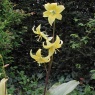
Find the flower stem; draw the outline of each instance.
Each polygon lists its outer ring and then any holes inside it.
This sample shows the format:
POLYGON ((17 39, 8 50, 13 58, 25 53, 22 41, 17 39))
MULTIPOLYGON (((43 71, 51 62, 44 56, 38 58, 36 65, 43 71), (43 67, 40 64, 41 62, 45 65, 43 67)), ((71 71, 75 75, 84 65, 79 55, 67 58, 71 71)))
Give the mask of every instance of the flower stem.
POLYGON ((54 20, 53 32, 53 37, 52 42, 54 42, 55 30, 55 22, 54 20))
POLYGON ((5 70, 3 57, 1 56, 2 65, 4 65, 2 67, 5 79, 6 77, 7 79, 6 71, 5 70))
MULTIPOLYGON (((44 94, 42 95, 46 95, 47 86, 50 74, 51 70, 51 68, 53 60, 53 56, 52 54, 51 59, 49 63, 48 70, 46 74, 45 86, 44 90, 44 94)), ((52 44, 54 41, 55 29, 55 22, 54 20, 53 31, 53 35, 52 44)))

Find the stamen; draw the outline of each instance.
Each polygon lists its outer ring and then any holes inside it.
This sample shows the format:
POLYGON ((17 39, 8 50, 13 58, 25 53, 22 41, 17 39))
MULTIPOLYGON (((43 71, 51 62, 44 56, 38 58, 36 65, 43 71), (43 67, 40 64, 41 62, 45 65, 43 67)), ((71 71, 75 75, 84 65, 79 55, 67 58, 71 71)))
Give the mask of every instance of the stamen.
POLYGON ((57 13, 53 10, 50 11, 53 15, 57 13))

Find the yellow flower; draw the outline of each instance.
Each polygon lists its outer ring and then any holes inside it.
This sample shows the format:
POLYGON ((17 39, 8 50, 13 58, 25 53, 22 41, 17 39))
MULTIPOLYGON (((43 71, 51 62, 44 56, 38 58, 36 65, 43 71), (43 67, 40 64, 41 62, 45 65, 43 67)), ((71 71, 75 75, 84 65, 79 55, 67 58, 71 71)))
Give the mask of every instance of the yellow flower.
POLYGON ((8 95, 7 94, 6 87, 5 84, 8 79, 3 78, 0 82, 0 95, 8 95), (6 93, 6 94, 5 94, 5 93, 6 93))
POLYGON ((44 6, 46 10, 43 14, 43 17, 48 17, 48 21, 50 24, 51 26, 52 24, 55 20, 56 19, 61 20, 62 19, 62 15, 60 13, 66 8, 62 5, 57 5, 57 3, 48 3, 44 5, 44 6))
POLYGON ((61 41, 60 39, 58 35, 57 34, 56 39, 54 43, 50 43, 48 40, 46 41, 47 45, 46 44, 45 46, 43 41, 43 46, 45 49, 49 49, 49 56, 52 56, 55 51, 56 54, 56 48, 58 50, 59 47, 60 49, 63 43, 62 39, 61 41))
POLYGON ((40 64, 41 63, 46 63, 50 61, 50 57, 49 56, 45 57, 44 58, 41 54, 41 49, 38 49, 38 50, 35 55, 32 53, 32 50, 30 50, 30 56, 34 59, 36 60, 34 61, 38 61, 36 62, 40 64))
POLYGON ((32 29, 35 34, 37 34, 38 38, 39 36, 38 41, 41 40, 43 39, 41 38, 47 39, 48 35, 47 35, 42 32, 41 33, 40 27, 41 29, 41 25, 40 25, 36 28, 36 32, 34 29, 34 26, 32 29))

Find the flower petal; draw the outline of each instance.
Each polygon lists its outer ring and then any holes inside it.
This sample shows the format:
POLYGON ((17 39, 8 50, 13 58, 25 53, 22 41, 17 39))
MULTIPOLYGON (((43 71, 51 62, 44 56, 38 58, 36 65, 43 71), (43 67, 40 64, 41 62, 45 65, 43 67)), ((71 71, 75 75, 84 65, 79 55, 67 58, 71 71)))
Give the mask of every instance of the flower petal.
POLYGON ((59 13, 60 13, 66 8, 62 5, 58 5, 56 8, 56 12, 59 13))
POLYGON ((33 59, 37 60, 39 58, 31 52, 33 51, 31 50, 30 50, 30 55, 33 59))
POLYGON ((45 40, 51 41, 53 37, 47 37, 47 39, 45 40))
POLYGON ((56 10, 57 4, 58 3, 51 3, 50 6, 49 10, 56 10))
POLYGON ((44 41, 43 43, 43 47, 46 49, 48 49, 52 47, 53 45, 53 43, 50 43, 48 40, 46 41, 47 45, 44 45, 44 41))
POLYGON ((50 5, 52 4, 48 3, 44 5, 44 6, 46 10, 50 10, 50 5))
POLYGON ((37 34, 37 31, 34 30, 35 25, 34 27, 33 25, 32 31, 36 34, 37 34))
POLYGON ((48 35, 47 35, 42 32, 41 31, 41 36, 45 39, 49 38, 48 37, 48 35))
POLYGON ((36 29, 36 30, 39 35, 41 31, 40 32, 41 25, 41 23, 36 29))
POLYGON ((39 58, 37 61, 37 63, 45 63, 45 62, 44 58, 39 58))
POLYGON ((44 13, 43 11, 43 17, 48 17, 51 13, 49 11, 45 11, 44 13))
POLYGON ((39 50, 35 53, 37 54, 35 55, 32 54, 32 50, 30 50, 30 56, 34 59, 36 60, 34 61, 38 61, 36 62, 40 64, 41 63, 46 63, 50 61, 50 56, 44 57, 42 57, 41 53, 41 49, 37 49, 39 50))
POLYGON ((47 55, 52 56, 54 54, 55 50, 54 46, 53 48, 52 46, 49 50, 49 54, 47 55))
POLYGON ((46 56, 48 57, 44 57, 45 63, 49 62, 50 60, 50 56, 46 56))
POLYGON ((62 19, 62 15, 60 14, 56 14, 56 18, 59 20, 61 20, 62 19))
POLYGON ((61 46, 63 43, 62 39, 61 41, 58 35, 56 37, 56 42, 55 40, 54 45, 56 49, 61 47, 61 46))
POLYGON ((59 44, 60 43, 60 39, 58 35, 57 34, 55 44, 59 44))
POLYGON ((40 63, 46 63, 50 61, 50 58, 48 57, 42 57, 38 59, 37 62, 40 63))
POLYGON ((55 15, 49 15, 48 20, 49 23, 52 27, 52 25, 55 20, 55 15))
POLYGON ((41 57, 41 49, 38 49, 37 53, 36 51, 36 56, 41 57))

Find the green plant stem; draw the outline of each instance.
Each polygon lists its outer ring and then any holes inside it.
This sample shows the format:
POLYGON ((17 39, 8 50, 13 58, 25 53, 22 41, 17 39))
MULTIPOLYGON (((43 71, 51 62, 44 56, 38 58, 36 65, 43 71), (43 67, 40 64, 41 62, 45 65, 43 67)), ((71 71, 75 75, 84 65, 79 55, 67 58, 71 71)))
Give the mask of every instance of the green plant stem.
POLYGON ((52 42, 54 42, 55 30, 55 22, 54 20, 53 32, 53 37, 52 42))
POLYGON ((4 61, 2 57, 1 56, 2 65, 3 63, 2 70, 3 68, 4 77, 7 78, 7 77, 4 65, 4 61))
MULTIPOLYGON (((52 54, 51 59, 49 63, 48 70, 46 74, 45 86, 44 90, 44 94, 42 95, 46 95, 47 86, 50 74, 51 70, 51 68, 53 60, 53 56, 52 54)), ((54 42, 55 30, 55 23, 54 21, 53 30, 53 35, 52 44, 54 42)))

